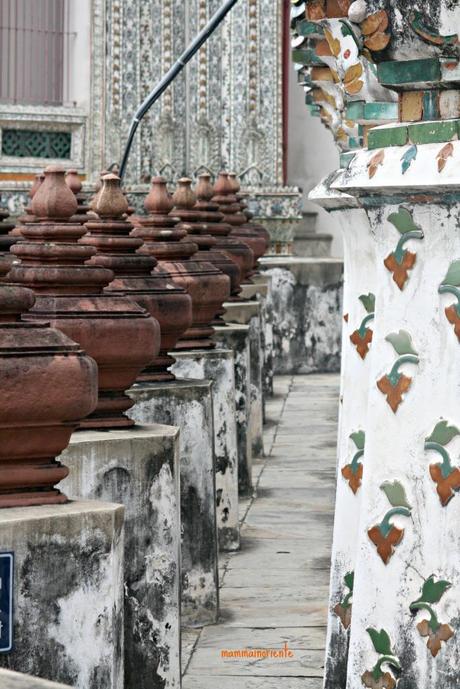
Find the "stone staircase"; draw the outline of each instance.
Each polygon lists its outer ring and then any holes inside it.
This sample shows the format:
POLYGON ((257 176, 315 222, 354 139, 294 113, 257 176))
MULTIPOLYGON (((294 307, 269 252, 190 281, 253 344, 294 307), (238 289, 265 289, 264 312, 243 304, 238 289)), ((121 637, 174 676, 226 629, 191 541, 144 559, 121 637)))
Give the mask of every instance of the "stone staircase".
POLYGON ((294 235, 293 250, 294 255, 300 257, 322 258, 331 256, 331 247, 333 239, 332 235, 325 233, 320 233, 316 232, 317 217, 317 213, 313 212, 302 212, 303 218, 294 235))

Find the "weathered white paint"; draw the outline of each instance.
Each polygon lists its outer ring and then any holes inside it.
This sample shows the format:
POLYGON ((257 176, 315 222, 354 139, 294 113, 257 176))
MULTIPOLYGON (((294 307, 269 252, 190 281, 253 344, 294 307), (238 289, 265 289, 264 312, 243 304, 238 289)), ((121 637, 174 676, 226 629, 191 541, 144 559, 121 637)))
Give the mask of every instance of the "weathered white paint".
POLYGON ((179 502, 179 433, 178 428, 156 425, 107 432, 80 432, 73 435, 69 446, 60 458, 70 467, 70 474, 62 485, 67 494, 92 499, 99 496, 124 504, 126 513, 125 534, 125 689, 134 688, 140 684, 138 661, 143 657, 142 684, 147 673, 154 684, 164 679, 167 689, 180 687, 180 525, 179 502))
MULTIPOLYGON (((370 152, 359 153, 347 172, 336 182, 336 186, 364 197, 371 189, 380 193, 368 211, 377 250, 377 300, 367 426, 366 467, 363 489, 359 552, 356 575, 347 689, 362 688, 361 675, 378 660, 366 631, 368 627, 387 629, 402 666, 401 686, 449 689, 458 686, 460 618, 458 603, 460 599, 459 535, 460 503, 456 495, 446 507, 442 507, 429 471, 430 464, 439 462, 437 455, 424 449, 425 441, 439 420, 444 419, 459 427, 460 392, 458 381, 460 377, 459 341, 446 317, 445 308, 455 302, 454 297, 439 294, 438 290, 452 261, 460 258, 460 235, 458 231, 458 203, 446 204, 439 192, 458 189, 460 144, 455 141, 453 161, 449 160, 444 170, 438 173, 436 156, 442 145, 419 146, 418 156, 404 176, 401 170, 401 157, 406 148, 385 149, 385 162, 371 181, 365 168, 370 152), (395 249, 399 236, 387 217, 401 207, 384 199, 392 193, 424 188, 431 193, 424 204, 409 199, 404 205, 412 214, 415 224, 423 230, 424 240, 410 240, 406 247, 417 255, 416 263, 402 292, 395 284, 383 261, 395 249), (436 658, 432 658, 415 625, 428 614, 421 612, 412 617, 408 606, 419 598, 423 581, 432 574, 453 584, 435 607, 440 622, 449 624, 457 635, 445 644, 436 658), (386 567, 366 534, 369 528, 380 522, 390 506, 380 487, 384 482, 398 480, 405 488, 413 516, 393 518, 393 523, 404 530, 404 537, 386 567), (414 380, 395 415, 374 383, 389 371, 397 356, 385 336, 402 329, 409 332, 420 359, 420 365, 407 364, 400 369, 414 380)), ((460 444, 457 437, 448 447, 454 466, 458 466, 460 444)))
POLYGON ((238 550, 240 542, 239 534, 238 467, 237 434, 235 412, 235 390, 234 355, 232 350, 215 349, 189 352, 174 352, 176 362, 171 370, 179 378, 209 379, 213 381, 214 448, 216 457, 216 509, 219 544, 222 550, 238 550))
POLYGON ((123 562, 124 553, 123 507, 115 504, 82 500, 62 505, 2 510, 0 516, 0 541, 2 549, 15 551, 14 607, 15 611, 15 635, 13 652, 0 658, 11 668, 34 674, 46 674, 47 678, 56 681, 69 680, 77 689, 86 689, 101 676, 107 689, 120 689, 124 686, 123 667, 123 562))
MULTIPOLYGON (((326 648, 325 689, 336 689, 345 683, 347 663, 349 632, 333 609, 344 600, 349 591, 344 582, 345 575, 355 570, 357 554, 362 487, 355 494, 342 474, 342 469, 351 462, 358 449, 349 436, 354 433, 367 430, 367 412, 372 346, 363 360, 349 338, 367 315, 359 297, 376 291, 376 266, 374 245, 367 216, 364 210, 359 208, 353 196, 330 190, 330 182, 335 178, 334 174, 321 182, 310 194, 309 198, 336 216, 342 229, 344 248, 344 278, 341 389, 338 443, 337 487, 331 574, 327 643, 326 648)), ((363 456, 360 461, 366 474, 366 460, 363 456)), ((374 328, 371 322, 369 328, 374 328)))
POLYGON ((183 625, 202 625, 215 623, 218 613, 218 564, 215 476, 214 434, 213 423, 212 384, 209 380, 190 380, 186 379, 159 383, 147 383, 134 386, 128 393, 136 403, 128 413, 138 423, 151 423, 155 420, 174 425, 180 428, 180 477, 182 538, 181 549, 181 612, 183 625), (206 597, 202 591, 196 600, 195 591, 188 586, 189 577, 192 582, 196 571, 206 571, 214 585, 206 588, 206 597))

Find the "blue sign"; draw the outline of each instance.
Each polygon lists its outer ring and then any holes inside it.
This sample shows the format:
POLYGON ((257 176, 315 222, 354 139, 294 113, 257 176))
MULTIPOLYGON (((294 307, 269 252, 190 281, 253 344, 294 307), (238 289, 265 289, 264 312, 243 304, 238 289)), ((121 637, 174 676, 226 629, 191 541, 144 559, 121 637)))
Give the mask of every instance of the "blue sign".
POLYGON ((14 554, 11 552, 0 552, 0 653, 7 653, 11 651, 13 647, 13 593, 14 571, 14 554))

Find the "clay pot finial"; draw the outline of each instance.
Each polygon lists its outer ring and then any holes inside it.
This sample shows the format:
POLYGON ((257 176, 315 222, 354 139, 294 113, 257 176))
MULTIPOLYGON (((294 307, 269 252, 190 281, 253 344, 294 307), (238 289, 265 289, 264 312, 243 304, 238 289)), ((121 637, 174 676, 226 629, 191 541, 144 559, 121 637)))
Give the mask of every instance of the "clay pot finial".
POLYGON ((173 209, 174 205, 171 197, 168 192, 166 179, 162 177, 153 177, 151 181, 152 186, 148 195, 145 200, 144 205, 147 212, 153 215, 167 215, 173 209))
POLYGON ((128 202, 121 189, 121 180, 116 174, 110 173, 102 176, 102 187, 94 199, 91 205, 91 209, 101 218, 121 218, 128 210, 128 202))
POLYGON ((67 185, 75 195, 75 196, 81 192, 82 188, 82 183, 76 169, 69 169, 65 176, 65 180, 67 185))
POLYGON ((35 179, 31 188, 29 191, 29 199, 33 199, 36 193, 43 182, 46 176, 42 173, 35 175, 35 179))
POLYGON ((65 176, 65 170, 61 166, 51 165, 46 168, 44 172, 45 178, 35 194, 31 204, 33 214, 41 219, 48 219, 56 221, 63 220, 67 220, 76 213, 78 206, 77 200, 74 194, 66 183, 65 176))
POLYGON ((189 178, 182 178, 178 180, 176 191, 174 193, 172 198, 175 208, 180 209, 193 209, 196 204, 197 199, 191 187, 193 181, 189 178))
POLYGON ((221 171, 218 176, 217 180, 214 186, 214 193, 219 196, 228 194, 233 192, 231 181, 229 179, 229 175, 226 171, 221 171))
POLYGON ((198 178, 199 180, 195 190, 196 195, 198 200, 208 202, 213 198, 214 194, 214 188, 211 181, 211 175, 208 173, 201 173, 198 178))
POLYGON ((237 173, 229 173, 228 176, 230 182, 232 186, 232 189, 233 193, 238 194, 241 189, 241 186, 236 174, 237 173))

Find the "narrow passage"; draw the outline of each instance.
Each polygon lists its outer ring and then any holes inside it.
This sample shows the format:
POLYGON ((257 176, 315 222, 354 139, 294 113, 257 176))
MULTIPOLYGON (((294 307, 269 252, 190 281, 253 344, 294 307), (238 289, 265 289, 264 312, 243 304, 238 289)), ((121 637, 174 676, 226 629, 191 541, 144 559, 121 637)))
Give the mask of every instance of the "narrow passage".
POLYGON ((267 457, 256 461, 254 467, 255 496, 241 504, 242 544, 240 552, 224 556, 221 560, 221 623, 198 631, 187 631, 183 638, 183 689, 321 689, 322 683, 328 599, 329 572, 334 509, 339 378, 335 375, 312 375, 308 376, 280 376, 275 379, 275 397, 268 401, 265 446, 267 457), (231 653, 251 649, 281 651, 284 647, 286 658, 222 657, 222 651, 231 653))

